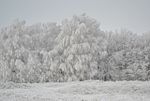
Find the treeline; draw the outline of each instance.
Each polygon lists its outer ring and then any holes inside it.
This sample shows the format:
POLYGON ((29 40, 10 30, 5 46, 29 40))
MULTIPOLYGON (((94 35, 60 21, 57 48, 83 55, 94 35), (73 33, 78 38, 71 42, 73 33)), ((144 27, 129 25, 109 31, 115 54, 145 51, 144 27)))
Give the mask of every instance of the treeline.
POLYGON ((94 19, 88 16, 84 15, 74 16, 70 19, 65 19, 61 24, 53 23, 40 23, 33 25, 29 26, 25 25, 25 21, 16 21, 12 24, 6 27, 0 29, 0 81, 27 82, 48 82, 52 81, 59 82, 67 81, 82 80, 97 79, 106 81, 109 80, 150 80, 150 33, 145 33, 141 35, 136 34, 126 30, 115 32, 105 32, 101 30, 98 22, 94 19))

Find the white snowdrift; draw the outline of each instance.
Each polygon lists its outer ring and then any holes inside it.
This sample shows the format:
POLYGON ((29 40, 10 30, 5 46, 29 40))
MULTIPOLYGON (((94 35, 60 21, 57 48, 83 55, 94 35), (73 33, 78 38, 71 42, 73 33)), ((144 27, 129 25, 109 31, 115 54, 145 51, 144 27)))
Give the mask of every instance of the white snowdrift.
POLYGON ((114 82, 108 81, 109 82, 95 81, 86 81, 80 82, 82 81, 78 81, 74 82, 54 83, 43 83, 23 84, 7 83, 0 83, 0 101, 150 101, 150 82, 132 81, 118 81, 114 82))

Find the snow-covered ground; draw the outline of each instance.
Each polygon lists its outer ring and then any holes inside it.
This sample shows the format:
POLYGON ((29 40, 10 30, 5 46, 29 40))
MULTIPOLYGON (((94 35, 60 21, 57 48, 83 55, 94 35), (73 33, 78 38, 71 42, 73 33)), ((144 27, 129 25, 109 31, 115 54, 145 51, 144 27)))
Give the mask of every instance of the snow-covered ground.
POLYGON ((132 81, 123 81, 109 82, 95 81, 77 81, 75 82, 53 83, 43 83, 23 84, 16 84, 11 82, 7 83, 0 83, 0 101, 150 101, 150 82, 132 81))

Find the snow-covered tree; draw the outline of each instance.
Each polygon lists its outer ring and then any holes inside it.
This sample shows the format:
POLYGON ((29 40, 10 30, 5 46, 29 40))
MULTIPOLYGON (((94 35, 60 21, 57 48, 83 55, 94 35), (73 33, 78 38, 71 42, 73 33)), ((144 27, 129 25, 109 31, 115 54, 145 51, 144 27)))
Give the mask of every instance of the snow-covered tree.
POLYGON ((101 36, 103 32, 100 30, 98 22, 96 20, 85 15, 80 15, 82 16, 75 16, 70 20, 65 20, 62 24, 61 31, 56 40, 58 44, 57 45, 55 48, 55 50, 57 54, 58 55, 54 57, 54 61, 56 61, 58 58, 58 66, 57 70, 58 72, 61 76, 60 81, 75 80, 79 80, 94 79, 94 78, 98 71, 97 66, 98 68, 98 58, 102 56, 103 53, 105 53, 105 48, 103 44, 105 41, 102 36, 101 36))

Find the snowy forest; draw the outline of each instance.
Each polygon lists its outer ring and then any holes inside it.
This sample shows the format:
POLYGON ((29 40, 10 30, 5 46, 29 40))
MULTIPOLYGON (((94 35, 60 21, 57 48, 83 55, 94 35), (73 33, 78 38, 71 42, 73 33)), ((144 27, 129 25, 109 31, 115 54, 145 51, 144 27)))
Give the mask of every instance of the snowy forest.
POLYGON ((74 15, 72 18, 63 20, 61 24, 55 23, 39 23, 31 25, 27 25, 25 21, 21 21, 17 20, 13 23, 7 26, 0 29, 0 81, 4 82, 13 81, 11 82, 22 83, 57 82, 77 81, 90 80, 112 81, 133 80, 139 80, 143 81, 150 80, 150 33, 145 33, 141 34, 132 32, 127 30, 115 31, 102 31, 100 24, 97 20, 93 18, 83 14, 78 16, 74 15))

